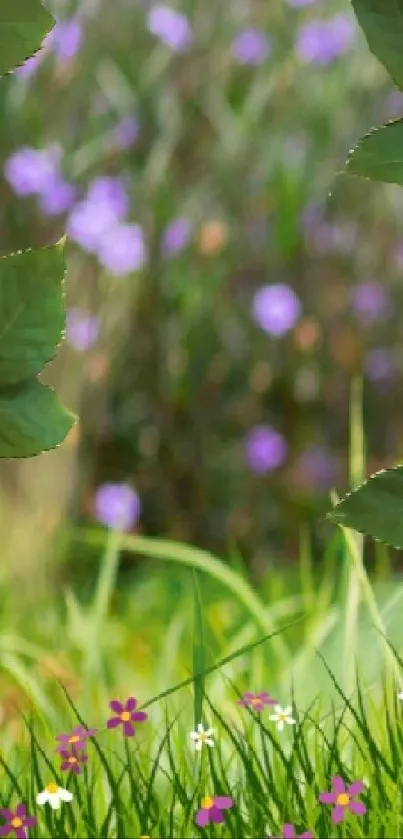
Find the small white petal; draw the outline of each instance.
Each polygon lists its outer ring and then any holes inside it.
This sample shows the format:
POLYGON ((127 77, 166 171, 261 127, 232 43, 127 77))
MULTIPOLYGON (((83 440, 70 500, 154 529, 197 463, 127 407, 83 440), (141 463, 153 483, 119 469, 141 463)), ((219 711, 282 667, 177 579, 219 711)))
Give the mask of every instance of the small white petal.
POLYGON ((289 725, 293 725, 296 724, 296 720, 294 718, 290 717, 287 718, 287 722, 289 725))
POLYGON ((206 730, 205 734, 209 737, 214 736, 215 732, 215 730, 214 728, 210 728, 206 730))
POLYGON ((203 724, 198 724, 197 729, 199 733, 203 733, 204 731, 204 729, 203 724))
POLYGON ((279 732, 283 731, 284 727, 284 723, 283 719, 279 719, 277 723, 277 728, 279 732))
POLYGON ((283 712, 284 716, 290 716, 292 712, 292 708, 291 706, 287 706, 287 707, 283 709, 283 712))
POLYGON ((60 808, 60 798, 59 793, 54 793, 56 794, 50 794, 49 797, 49 803, 52 809, 56 810, 60 808))
POLYGON ((398 699, 403 700, 403 691, 399 693, 398 692, 397 697, 398 699))
POLYGON ((277 705, 274 706, 274 710, 276 714, 280 714, 284 712, 283 711, 282 706, 277 704, 277 705))
POLYGON ((37 804, 42 805, 44 805, 48 800, 48 793, 45 789, 37 795, 36 800, 37 804))
POLYGON ((205 741, 206 745, 211 746, 209 747, 214 747, 215 745, 214 741, 210 739, 206 739, 205 741))
POLYGON ((199 738, 199 733, 194 731, 189 733, 191 734, 189 735, 192 740, 198 740, 199 738))
POLYGON ((201 740, 200 739, 197 743, 196 741, 195 747, 197 751, 201 751, 203 745, 201 740))
POLYGON ((71 802, 73 799, 73 794, 69 791, 67 789, 59 788, 59 795, 61 800, 65 802, 71 802))
POLYGON ((270 720, 276 722, 279 718, 278 714, 273 714, 269 716, 269 718, 270 720))

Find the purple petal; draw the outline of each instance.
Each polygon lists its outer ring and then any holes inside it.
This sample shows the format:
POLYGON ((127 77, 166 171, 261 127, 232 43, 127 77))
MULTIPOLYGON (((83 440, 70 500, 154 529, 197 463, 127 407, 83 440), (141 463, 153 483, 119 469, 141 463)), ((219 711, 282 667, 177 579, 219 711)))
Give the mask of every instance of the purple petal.
POLYGON ((15 830, 15 835, 16 839, 26 839, 26 833, 24 828, 19 828, 15 830))
POLYGON ((133 697, 129 697, 125 705, 125 711, 134 711, 134 710, 137 705, 137 700, 133 697))
POLYGON ((354 796, 358 795, 363 791, 364 787, 364 783, 361 781, 355 781, 357 782, 353 782, 347 789, 347 792, 349 796, 354 796))
POLYGON ((76 775, 80 774, 81 771, 79 763, 73 763, 75 764, 70 764, 70 766, 72 770, 76 775))
POLYGON ((348 805, 351 812, 356 815, 363 815, 367 812, 367 808, 366 807, 362 802, 356 801, 350 801, 349 805, 348 805))
POLYGON ((225 796, 216 796, 214 799, 214 807, 221 809, 227 809, 232 807, 233 805, 233 800, 231 797, 225 796))
POLYGON ((1 816, 5 818, 6 819, 11 820, 14 816, 14 812, 7 808, 2 808, 0 811, 1 816))
POLYGON ((37 820, 36 817, 32 816, 28 816, 25 818, 25 822, 24 825, 26 828, 30 828, 35 826, 37 824, 37 820))
POLYGON ((195 823, 200 827, 204 827, 209 823, 210 817, 210 813, 211 811, 204 809, 200 809, 196 815, 195 819, 195 823))
POLYGON ((328 804, 334 804, 336 800, 337 796, 337 794, 336 793, 328 792, 324 792, 319 795, 319 800, 321 803, 328 804))
POLYGON ((24 804, 22 803, 21 803, 17 805, 15 812, 16 816, 20 818, 24 818, 26 814, 26 808, 24 804))
POLYGON ((81 763, 86 763, 88 761, 88 757, 87 754, 83 753, 84 754, 80 755, 79 760, 81 763))
POLYGON ((62 770, 60 771, 65 771, 69 770, 70 766, 70 764, 66 761, 62 763, 60 769, 62 770))
POLYGON ((68 734, 60 734, 56 736, 56 739, 60 741, 66 741, 68 740, 70 735, 68 734))
POLYGON ((127 721, 123 723, 124 735, 130 737, 135 735, 135 730, 131 722, 127 721))
POLYGON ((133 721, 140 722, 146 720, 148 716, 145 712, 142 711, 132 712, 131 719, 133 721))
POLYGON ((210 809, 210 817, 212 822, 217 823, 223 823, 224 821, 224 816, 221 810, 214 806, 210 809))
POLYGON ((125 710, 123 704, 119 701, 115 700, 111 700, 109 703, 109 707, 114 711, 118 713, 122 713, 125 710))
POLYGON ((344 793, 345 791, 345 784, 343 780, 340 776, 333 776, 331 779, 333 790, 338 794, 344 793))
POLYGON ((312 833, 308 831, 301 834, 300 835, 299 839, 314 839, 313 835, 312 833))
POLYGON ((345 816, 345 807, 344 807, 340 805, 336 805, 332 812, 331 819, 333 823, 337 824, 343 821, 345 816))
POLYGON ((9 824, 7 824, 0 827, 0 836, 6 836, 10 833, 12 829, 9 824))
POLYGON ((283 839, 295 839, 296 833, 295 835, 295 830, 294 825, 290 824, 284 824, 283 829, 283 839))
POLYGON ((114 728, 121 724, 122 720, 120 718, 116 717, 114 718, 112 718, 107 721, 107 728, 112 729, 110 728, 114 728))

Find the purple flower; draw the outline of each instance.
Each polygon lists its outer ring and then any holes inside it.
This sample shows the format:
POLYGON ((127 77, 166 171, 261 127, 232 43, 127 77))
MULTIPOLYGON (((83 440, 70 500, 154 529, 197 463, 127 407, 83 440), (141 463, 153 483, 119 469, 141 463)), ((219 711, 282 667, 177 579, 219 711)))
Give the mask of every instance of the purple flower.
POLYGON ((122 221, 128 213, 129 207, 129 199, 125 185, 120 178, 109 176, 101 176, 92 180, 89 186, 86 199, 91 205, 104 205, 110 210, 112 221, 122 221))
POLYGON ((66 337, 67 341, 72 348, 80 352, 90 349, 94 344, 98 338, 100 327, 99 319, 97 316, 88 314, 82 310, 76 308, 72 308, 67 312, 66 327, 66 337))
POLYGON ((187 17, 183 14, 178 12, 166 5, 159 5, 150 10, 148 17, 148 25, 149 31, 176 52, 182 52, 187 50, 191 45, 193 38, 191 28, 187 17))
POLYGON ((71 750, 61 748, 59 751, 60 757, 62 758, 61 771, 67 771, 71 770, 75 775, 80 774, 81 771, 80 764, 86 763, 88 759, 86 753, 80 753, 72 746, 71 750))
POLYGON ((200 827, 204 827, 211 822, 216 823, 223 823, 224 819, 223 810, 230 809, 233 805, 233 798, 226 796, 216 796, 214 797, 206 797, 202 799, 200 808, 195 817, 195 823, 200 827))
POLYGON ((271 50, 271 44, 269 38, 257 28, 250 27, 239 33, 232 42, 232 51, 234 56, 237 61, 243 64, 256 65, 262 64, 269 57, 271 50))
POLYGON ((55 216, 64 213, 70 209, 74 202, 76 195, 76 190, 74 186, 66 182, 60 176, 55 176, 54 181, 50 183, 42 192, 39 198, 39 206, 43 213, 49 216, 55 216))
POLYGON ((43 58, 43 52, 41 49, 40 51, 26 60, 20 67, 16 68, 15 73, 19 78, 28 79, 32 78, 35 74, 41 63, 43 58))
POLYGON ((62 752, 66 751, 66 747, 71 746, 77 751, 81 750, 85 747, 87 739, 96 735, 97 733, 97 729, 87 729, 83 726, 78 726, 70 733, 68 733, 57 735, 56 739, 60 741, 56 751, 58 752, 62 752))
POLYGON ((140 500, 136 491, 127 484, 121 483, 105 483, 97 489, 95 497, 95 509, 98 520, 109 527, 117 530, 126 531, 131 529, 137 524, 140 514, 140 500))
POLYGON ((288 4, 289 5, 294 8, 307 7, 305 6, 311 5, 317 1, 315 0, 287 0, 288 4))
POLYGON ((403 109, 403 92, 398 90, 393 90, 388 96, 386 102, 386 118, 393 119, 401 117, 403 109))
POLYGON ((308 63, 316 63, 322 65, 327 65, 349 49, 353 42, 356 30, 352 19, 342 14, 338 14, 326 20, 320 19, 313 19, 303 25, 299 31, 296 44, 296 53, 301 60, 308 63))
POLYGON ((321 253, 327 253, 330 251, 339 251, 343 253, 350 253, 354 248, 356 240, 356 229, 354 225, 348 223, 342 224, 322 220, 312 231, 313 242, 316 249, 321 253))
POLYGON ((26 839, 27 833, 26 834, 27 829, 36 826, 37 820, 35 817, 26 815, 26 809, 23 803, 17 805, 15 811, 5 808, 1 809, 0 813, 3 818, 6 819, 6 823, 0 827, 0 836, 6 836, 13 831, 17 839, 26 839))
POLYGON ((172 256, 176 254, 186 247, 191 237, 192 231, 192 226, 190 220, 180 217, 171 221, 169 225, 164 230, 161 243, 162 251, 166 256, 172 256))
POLYGON ((318 445, 313 445, 305 450, 298 459, 298 465, 303 475, 307 476, 309 482, 320 489, 326 489, 334 485, 337 479, 339 472, 339 465, 336 457, 331 454, 325 447, 318 445))
POLYGON ((113 275, 117 277, 123 276, 133 271, 138 270, 144 265, 147 255, 143 232, 139 225, 127 225, 118 225, 106 231, 99 245, 97 252, 99 260, 104 267, 113 275))
POLYGON ((393 376, 394 368, 392 355, 387 348, 379 347, 368 351, 365 361, 365 372, 369 380, 376 382, 385 382, 393 376))
POLYGON ((353 288, 351 296, 352 300, 352 305, 356 313, 366 322, 370 324, 379 319, 385 318, 391 312, 389 293, 382 284, 377 282, 362 282, 353 288))
POLYGON ((130 697, 124 704, 117 700, 113 700, 109 702, 110 709, 115 712, 115 716, 110 718, 107 722, 107 728, 111 729, 123 724, 124 735, 130 737, 135 735, 135 730, 132 724, 134 722, 141 722, 147 720, 148 714, 142 711, 134 711, 137 705, 137 701, 134 697, 130 697))
POLYGON ((265 331, 275 337, 281 336, 291 329, 295 324, 301 313, 301 303, 292 288, 284 284, 275 284, 262 287, 254 296, 252 307, 252 313, 255 320, 260 327, 265 331))
POLYGON ((135 142, 139 134, 139 123, 136 117, 132 116, 127 116, 118 123, 115 128, 113 138, 114 145, 118 148, 123 150, 131 147, 135 142))
POLYGON ((327 804, 334 804, 335 806, 332 812, 331 819, 333 823, 338 824, 344 820, 347 810, 356 815, 364 815, 367 810, 366 806, 361 802, 353 801, 356 796, 360 795, 364 787, 363 781, 355 781, 346 789, 343 779, 339 776, 335 776, 331 778, 333 791, 319 794, 319 802, 327 804))
POLYGON ((294 825, 289 823, 283 825, 282 832, 282 839, 314 839, 313 834, 308 831, 301 834, 297 837, 294 825))
POLYGON ((246 458, 251 469, 257 473, 265 473, 274 470, 283 464, 287 456, 288 447, 285 438, 279 433, 269 426, 256 426, 246 435, 245 447, 246 458))
POLYGON ((31 147, 25 146, 17 150, 5 161, 4 168, 5 177, 15 193, 21 196, 40 194, 49 188, 53 184, 58 171, 58 157, 55 151, 55 147, 50 147, 46 149, 35 149, 31 147))
POLYGON ((249 692, 244 694, 241 700, 238 700, 237 704, 246 707, 250 707, 254 710, 259 712, 263 710, 265 706, 269 705, 273 705, 277 704, 277 700, 272 698, 266 691, 256 694, 249 692))
POLYGON ((82 28, 77 18, 73 18, 69 20, 58 21, 49 35, 49 43, 55 54, 61 63, 66 63, 76 56, 81 46, 82 40, 82 28))

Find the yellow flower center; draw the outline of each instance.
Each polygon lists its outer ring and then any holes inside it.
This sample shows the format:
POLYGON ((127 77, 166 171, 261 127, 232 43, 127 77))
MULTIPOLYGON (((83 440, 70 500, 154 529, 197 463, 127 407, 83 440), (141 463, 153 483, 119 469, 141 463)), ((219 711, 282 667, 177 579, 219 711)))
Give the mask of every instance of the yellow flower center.
POLYGON ((209 810, 210 809, 214 806, 214 799, 210 797, 206 797, 202 799, 201 804, 201 808, 209 810))
POLYGON ((68 762, 71 764, 77 763, 77 758, 75 756, 71 756, 68 758, 68 762))
POLYGON ((259 697, 253 697, 251 700, 251 704, 254 706, 261 706, 262 704, 262 699, 259 697))
POLYGON ((336 803, 339 805, 344 807, 348 805, 350 800, 349 795, 346 793, 342 793, 337 796, 336 803))
POLYGON ((58 790, 59 789, 58 785, 53 782, 51 782, 46 786, 46 790, 51 794, 55 794, 58 790))
POLYGON ((287 721, 288 717, 288 715, 283 712, 279 712, 281 713, 278 713, 278 720, 281 721, 287 721))
POLYGON ((73 736, 69 737, 68 742, 72 744, 79 742, 80 738, 80 737, 76 735, 71 735, 73 736))
POLYGON ((130 712, 126 711, 125 711, 121 713, 120 717, 123 722, 125 722, 129 721, 131 716, 130 712))
POLYGON ((23 825, 23 821, 19 817, 15 817, 11 822, 12 827, 15 828, 19 828, 23 825))

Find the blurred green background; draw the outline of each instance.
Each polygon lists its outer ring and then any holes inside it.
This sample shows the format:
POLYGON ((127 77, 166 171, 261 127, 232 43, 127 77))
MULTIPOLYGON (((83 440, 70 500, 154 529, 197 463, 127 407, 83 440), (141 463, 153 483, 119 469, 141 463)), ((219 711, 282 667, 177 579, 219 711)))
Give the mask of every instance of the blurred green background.
MULTIPOLYGON (((233 566, 249 570, 266 603, 278 603, 281 618, 304 606, 326 616, 326 633, 332 628, 331 587, 338 578, 339 543, 327 548, 335 530, 323 522, 331 488, 348 489, 350 392, 353 380, 363 377, 363 409, 368 473, 398 461, 402 456, 403 296, 402 192, 397 187, 366 183, 341 174, 349 149, 375 124, 401 116, 403 100, 369 52, 346 0, 209 0, 185 0, 170 6, 132 0, 48 3, 58 22, 37 58, 0 82, 2 178, 0 212, 1 252, 53 242, 67 229, 67 338, 46 376, 81 419, 61 449, 25 463, 3 462, 0 467, 1 582, 5 591, 4 622, 10 624, 9 590, 17 629, 24 634, 27 615, 44 643, 58 652, 61 671, 63 640, 85 636, 75 598, 91 596, 101 552, 79 533, 118 523, 129 532, 186 542, 230 558, 233 566), (306 583, 306 557, 324 573, 321 605, 314 604, 315 582, 306 583), (57 624, 51 592, 63 611, 67 593, 68 629, 57 624), (300 557, 305 558, 303 595, 298 574, 300 557)), ((110 648, 129 647, 135 631, 136 666, 149 668, 153 647, 178 605, 189 601, 188 577, 140 562, 130 550, 123 557, 119 578, 123 600, 133 590, 126 622, 117 619, 107 631, 110 648)), ((219 635, 234 632, 232 605, 211 586, 211 621, 219 635)), ((179 642, 187 622, 178 614, 166 636, 179 642)), ((385 553, 370 555, 379 577, 385 577, 385 553)), ((235 621, 245 643, 252 635, 237 614, 235 621)), ((119 678, 125 684, 133 663, 129 656, 119 678)), ((16 674, 13 644, 8 669, 16 674)), ((156 660, 166 660, 166 638, 156 660)), ((26 687, 27 670, 16 677, 26 687)))

